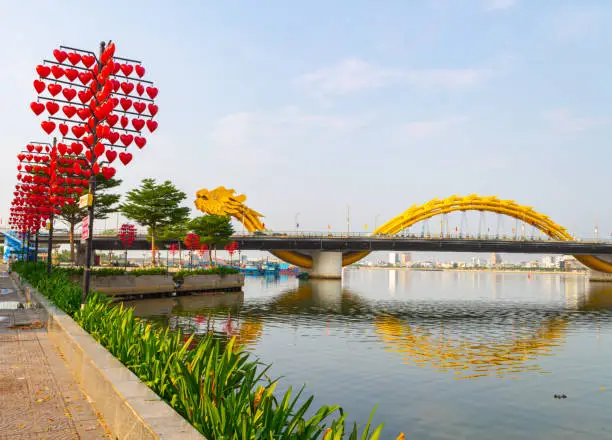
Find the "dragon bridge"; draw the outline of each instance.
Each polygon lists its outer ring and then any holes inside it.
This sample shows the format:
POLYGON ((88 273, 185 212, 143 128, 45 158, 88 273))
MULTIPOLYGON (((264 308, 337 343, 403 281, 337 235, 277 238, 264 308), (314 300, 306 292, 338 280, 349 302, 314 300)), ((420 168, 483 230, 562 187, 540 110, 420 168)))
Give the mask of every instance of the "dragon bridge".
MULTIPOLYGON (((484 197, 475 194, 461 197, 456 195, 443 199, 434 199, 424 204, 412 206, 405 211, 374 230, 373 234, 394 235, 419 222, 436 216, 458 211, 476 211, 497 213, 517 219, 536 228, 549 237, 555 240, 566 241, 573 241, 574 239, 565 228, 554 222, 546 215, 536 212, 532 207, 520 205, 511 200, 502 200, 493 196, 484 197)), ((210 191, 206 189, 197 190, 195 204, 197 209, 208 214, 228 215, 242 223, 249 232, 264 231, 264 226, 260 219, 263 215, 247 207, 244 203, 246 199, 246 195, 235 195, 235 191, 222 186, 210 191)), ((322 255, 315 256, 293 251, 273 251, 272 254, 289 263, 307 269, 313 269, 313 257, 321 259, 322 255)), ((577 255, 573 256, 584 265, 594 270, 606 273, 612 273, 612 263, 594 255, 577 255)), ((368 255, 370 251, 344 252, 341 257, 341 265, 345 266, 357 262, 368 255)))

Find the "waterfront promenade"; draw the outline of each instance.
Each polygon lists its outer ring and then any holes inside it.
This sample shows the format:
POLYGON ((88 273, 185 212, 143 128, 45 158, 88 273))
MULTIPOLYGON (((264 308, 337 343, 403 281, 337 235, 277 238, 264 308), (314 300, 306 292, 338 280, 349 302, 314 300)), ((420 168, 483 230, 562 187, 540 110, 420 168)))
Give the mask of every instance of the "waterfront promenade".
POLYGON ((110 438, 95 410, 90 404, 67 367, 62 355, 50 341, 42 318, 36 309, 28 309, 26 298, 22 295, 8 276, 6 265, 0 265, 0 440, 43 439, 93 439, 110 438), (26 308, 14 308, 19 304, 26 306, 26 308))

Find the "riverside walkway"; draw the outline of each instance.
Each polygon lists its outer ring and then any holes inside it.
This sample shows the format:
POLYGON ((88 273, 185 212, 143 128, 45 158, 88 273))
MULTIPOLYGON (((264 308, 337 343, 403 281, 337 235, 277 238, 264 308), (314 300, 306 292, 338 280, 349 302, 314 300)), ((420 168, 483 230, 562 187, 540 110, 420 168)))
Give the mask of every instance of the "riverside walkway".
POLYGON ((110 438, 104 426, 68 369, 62 355, 51 342, 47 334, 44 320, 37 309, 27 307, 27 301, 8 275, 7 266, 0 263, 0 440, 43 439, 95 439, 110 438))

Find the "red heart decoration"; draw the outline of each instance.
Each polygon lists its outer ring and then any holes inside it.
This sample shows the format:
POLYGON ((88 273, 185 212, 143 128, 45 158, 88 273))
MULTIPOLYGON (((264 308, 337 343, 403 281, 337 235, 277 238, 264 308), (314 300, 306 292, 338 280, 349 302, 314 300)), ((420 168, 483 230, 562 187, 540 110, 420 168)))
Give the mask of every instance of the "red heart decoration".
MULTIPOLYGON (((76 126, 72 126, 71 130, 74 135, 78 138, 80 138, 83 136, 85 132, 85 128, 83 126, 77 125, 76 126)), ((74 150, 74 143, 72 144, 73 148, 73 152, 74 150)), ((77 155, 80 154, 80 150, 77 154, 76 152, 77 155)))
POLYGON ((121 84, 121 88, 122 90, 126 95, 131 93, 131 90, 132 92, 134 88, 134 84, 132 83, 124 82, 122 83, 121 84))
POLYGON ((102 170, 102 174, 104 178, 108 180, 112 178, 115 174, 115 169, 110 167, 103 167, 102 170))
POLYGON ((141 131, 145 124, 145 121, 141 119, 135 119, 132 119, 132 124, 134 128, 138 131, 141 131))
POLYGON ((63 96, 69 101, 72 101, 77 94, 76 90, 67 88, 64 88, 62 91, 63 96))
POLYGON ((79 79, 83 85, 85 85, 92 79, 92 75, 91 72, 87 71, 83 71, 85 72, 80 72, 78 75, 79 79))
POLYGON ((78 92, 78 94, 79 100, 84 104, 91 99, 92 95, 90 91, 88 90, 82 90, 78 92))
POLYGON ((132 143, 133 139, 133 136, 130 134, 122 134, 120 137, 121 142, 127 147, 128 146, 132 143))
POLYGON ((92 170, 95 175, 99 174, 100 172, 100 167, 98 163, 97 162, 93 164, 92 170))
POLYGON ((90 135, 83 138, 83 141, 87 147, 91 147, 92 144, 94 139, 93 136, 94 135, 90 135))
POLYGON ((43 149, 42 145, 37 145, 36 144, 35 149, 38 153, 41 153, 43 149))
POLYGON ((42 121, 41 124, 41 126, 43 129, 47 134, 51 134, 54 130, 56 126, 55 122, 51 121, 42 121))
POLYGON ((38 80, 34 80, 34 82, 33 82, 35 90, 40 94, 41 93, 45 90, 45 83, 42 81, 38 80))
POLYGON ((115 52, 115 45, 113 42, 109 42, 104 51, 101 58, 103 63, 106 63, 106 59, 107 60, 111 59, 115 52))
POLYGON ((115 160, 117 156, 117 152, 113 150, 107 150, 105 154, 107 159, 109 163, 111 163, 115 160))
POLYGON ((111 79, 110 81, 112 85, 114 93, 115 92, 116 92, 120 89, 121 85, 121 84, 119 81, 115 79, 111 79))
POLYGON ((148 128, 151 133, 155 131, 156 130, 158 126, 158 121, 148 120, 147 119, 146 124, 148 128))
MULTIPOLYGON (((72 118, 76 112, 76 107, 66 105, 62 107, 63 112, 68 118, 72 118)), ((72 90, 70 89, 64 89, 64 91, 68 90, 72 90)))
POLYGON ((57 145, 57 149, 62 156, 66 154, 67 150, 67 145, 66 145, 62 143, 58 143, 57 145))
MULTIPOLYGON (((87 126, 89 127, 89 132, 92 133, 94 128, 95 128, 96 123, 94 118, 92 117, 90 117, 87 122, 87 126)), ((93 136, 92 137, 93 139, 93 136)))
POLYGON ((96 137, 100 139, 105 137, 105 129, 107 126, 99 124, 95 127, 96 137))
POLYGON ((136 144, 141 150, 146 144, 146 139, 142 137, 138 137, 138 136, 134 138, 135 145, 136 144))
POLYGON ((28 144, 26 147, 29 152, 32 152, 34 150, 34 146, 32 144, 28 144))
POLYGON ((68 126, 66 124, 60 123, 58 129, 59 127, 59 130, 63 136, 66 136, 69 130, 68 126))
POLYGON ((94 153, 97 158, 101 156, 104 152, 105 151, 105 147, 101 142, 97 142, 94 148, 94 153))
POLYGON ((153 99, 157 96, 158 92, 158 89, 154 87, 147 87, 146 90, 147 93, 150 98, 153 99))
MULTIPOLYGON (((79 143, 75 142, 74 141, 71 145, 72 152, 76 155, 80 155, 83 149, 83 145, 79 143)), ((74 128, 73 126, 73 132, 74 130, 75 126, 74 128)))
POLYGON ((87 119, 91 114, 91 110, 88 108, 81 108, 77 110, 77 113, 80 119, 83 120, 87 119))
POLYGON ((139 96, 142 96, 145 90, 143 85, 140 83, 139 82, 136 86, 136 92, 137 92, 139 96))
POLYGON ((71 64, 74 65, 78 64, 81 60, 81 55, 77 53, 71 52, 72 53, 68 53, 67 57, 71 64))
POLYGON ((50 101, 46 103, 46 105, 47 111, 52 115, 53 115, 59 111, 59 105, 56 103, 52 101, 50 101))
POLYGON ((68 56, 66 52, 58 49, 53 50, 53 54, 56 59, 59 63, 63 63, 63 62, 67 57, 68 56))
POLYGON ((32 102, 30 105, 30 107, 32 110, 36 115, 40 115, 45 109, 45 105, 41 103, 36 102, 32 102))
POLYGON ((129 76, 132 72, 134 68, 134 66, 133 65, 125 64, 121 64, 120 69, 121 67, 121 70, 125 76, 129 76))
POLYGON ((42 65, 38 65, 36 68, 36 70, 39 76, 44 78, 48 77, 51 72, 51 71, 50 67, 42 65))
POLYGON ((121 128, 126 128, 129 122, 129 119, 125 116, 121 116, 120 125, 123 127, 121 128))
POLYGON ((65 69, 64 72, 65 76, 72 82, 73 81, 78 77, 79 73, 76 69, 65 69))
POLYGON ((120 153, 119 154, 119 158, 123 165, 127 165, 132 159, 132 153, 122 152, 120 153))
POLYGON ((109 114, 106 119, 109 126, 114 127, 114 125, 118 122, 119 118, 119 116, 115 114, 109 114))
POLYGON ((138 76, 142 78, 143 77, 145 73, 145 69, 144 67, 140 65, 136 65, 135 68, 135 70, 138 76))
POLYGON ((81 195, 83 192, 83 188, 81 187, 75 187, 74 190, 77 194, 81 195))
POLYGON ((148 103, 148 108, 151 115, 151 116, 155 116, 158 112, 158 106, 154 104, 150 103, 149 105, 148 103))
POLYGON ((94 64, 95 60, 95 57, 91 55, 82 55, 81 58, 82 61, 85 66, 85 67, 89 68, 90 67, 94 64))
POLYGON ((127 98, 121 98, 120 101, 121 106, 124 110, 125 111, 129 110, 129 109, 132 105, 132 100, 131 100, 127 98))
POLYGON ((51 72, 53 76, 57 79, 58 79, 64 75, 64 69, 55 65, 51 67, 51 72))
POLYGON ((114 144, 118 141, 120 136, 118 132, 110 131, 107 137, 109 141, 113 144, 114 144))
POLYGON ((146 109, 146 104, 143 102, 138 101, 133 104, 135 110, 140 114, 146 109))
POLYGON ((49 84, 47 87, 47 88, 52 96, 55 96, 61 92, 62 88, 62 86, 58 84, 49 84))

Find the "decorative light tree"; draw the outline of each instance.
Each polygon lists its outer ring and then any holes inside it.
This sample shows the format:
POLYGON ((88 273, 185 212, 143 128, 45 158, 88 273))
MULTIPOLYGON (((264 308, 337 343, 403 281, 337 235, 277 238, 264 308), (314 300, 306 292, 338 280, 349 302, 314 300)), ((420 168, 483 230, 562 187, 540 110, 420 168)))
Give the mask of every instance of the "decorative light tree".
POLYGON ((136 229, 135 225, 131 224, 122 224, 120 229, 118 233, 118 237, 122 243, 125 249, 125 267, 127 270, 128 260, 128 248, 131 247, 136 237, 136 229))
POLYGON ((229 243, 224 246, 224 249, 229 253, 230 257, 230 266, 234 265, 233 264, 233 255, 238 249, 238 245, 236 241, 229 243))
POLYGON ((184 242, 188 249, 189 249, 190 261, 190 269, 192 269, 193 263, 193 251, 200 246, 200 236, 196 234, 192 233, 190 233, 186 235, 184 242))
MULTIPOLYGON (((154 100, 159 92, 151 82, 141 78, 145 75, 145 69, 139 61, 115 56, 115 44, 101 42, 98 57, 94 52, 63 46, 53 51, 54 60, 46 60, 35 68, 39 76, 33 83, 38 95, 38 100, 29 105, 36 116, 48 111, 48 119, 41 122, 42 129, 50 136, 57 128, 65 141, 69 141, 71 150, 78 156, 84 151, 85 165, 74 164, 74 172, 88 178, 89 193, 92 197, 87 199, 89 231, 93 231, 95 194, 95 176, 100 173, 108 180, 115 175, 116 169, 110 166, 118 157, 123 166, 129 164, 134 156, 126 150, 132 144, 141 149, 147 144, 142 132, 145 126, 149 132, 155 131, 159 124, 152 118, 159 112, 154 100), (63 116, 59 113, 60 103, 64 104, 61 109, 63 116)), ((83 280, 82 305, 89 294, 91 258, 93 251, 92 233, 87 236, 87 249, 83 280)))

